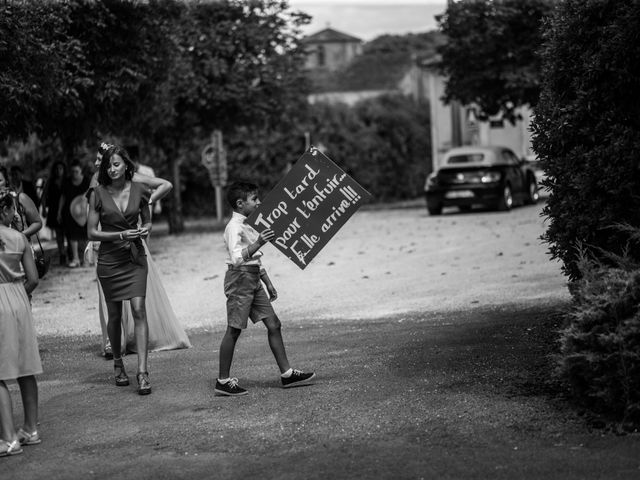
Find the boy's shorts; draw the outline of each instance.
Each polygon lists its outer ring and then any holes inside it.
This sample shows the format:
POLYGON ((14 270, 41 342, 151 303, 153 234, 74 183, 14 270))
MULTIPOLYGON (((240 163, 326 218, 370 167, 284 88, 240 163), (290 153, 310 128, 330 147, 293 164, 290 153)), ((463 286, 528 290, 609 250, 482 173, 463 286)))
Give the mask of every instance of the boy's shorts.
POLYGON ((259 266, 241 266, 237 267, 229 266, 229 270, 226 272, 224 282, 224 291, 227 298, 227 321, 229 326, 239 329, 246 329, 249 317, 254 324, 271 316, 276 316, 268 296, 264 289, 260 280, 259 266))

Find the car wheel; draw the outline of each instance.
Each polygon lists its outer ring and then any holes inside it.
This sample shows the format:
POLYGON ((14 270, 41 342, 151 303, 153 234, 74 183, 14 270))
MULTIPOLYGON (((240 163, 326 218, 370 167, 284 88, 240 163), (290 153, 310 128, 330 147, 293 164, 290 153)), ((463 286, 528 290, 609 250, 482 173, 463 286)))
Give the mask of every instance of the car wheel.
POLYGON ((513 196, 510 184, 506 184, 503 189, 502 195, 498 203, 498 210, 503 211, 508 211, 512 208, 513 204, 513 196))
POLYGON ((441 215, 442 211, 443 208, 441 204, 437 204, 439 205, 429 205, 428 204, 427 209, 430 215, 441 215))
POLYGON ((539 195, 537 183, 535 178, 530 178, 528 184, 527 198, 526 203, 531 204, 536 204, 539 199, 539 195))
POLYGON ((470 205, 463 205, 458 207, 459 211, 462 212, 466 213, 471 212, 472 208, 472 206, 470 205))

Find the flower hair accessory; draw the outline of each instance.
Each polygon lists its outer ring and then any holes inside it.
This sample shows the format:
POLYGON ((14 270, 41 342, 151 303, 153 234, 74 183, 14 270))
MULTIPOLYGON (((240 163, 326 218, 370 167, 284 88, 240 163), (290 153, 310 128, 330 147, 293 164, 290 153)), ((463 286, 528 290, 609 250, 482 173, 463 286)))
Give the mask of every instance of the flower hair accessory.
POLYGON ((17 197, 17 193, 14 191, 8 188, 0 188, 0 200, 4 199, 7 196, 12 196, 10 197, 15 198, 17 197))
POLYGON ((106 142, 102 142, 99 146, 97 155, 100 160, 101 160, 103 155, 110 149, 114 147, 115 145, 106 142))

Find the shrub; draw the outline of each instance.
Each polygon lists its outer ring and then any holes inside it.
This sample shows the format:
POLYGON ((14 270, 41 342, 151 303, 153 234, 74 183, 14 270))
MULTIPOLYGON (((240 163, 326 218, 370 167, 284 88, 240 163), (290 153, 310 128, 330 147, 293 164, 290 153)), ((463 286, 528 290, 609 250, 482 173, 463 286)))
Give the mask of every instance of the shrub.
POLYGON ((576 266, 580 272, 580 278, 572 283, 573 305, 567 319, 567 325, 561 332, 561 351, 559 357, 559 373, 569 384, 572 394, 579 403, 594 411, 620 421, 626 426, 640 425, 640 273, 637 263, 626 254, 616 257, 609 255, 608 265, 581 249, 576 266))

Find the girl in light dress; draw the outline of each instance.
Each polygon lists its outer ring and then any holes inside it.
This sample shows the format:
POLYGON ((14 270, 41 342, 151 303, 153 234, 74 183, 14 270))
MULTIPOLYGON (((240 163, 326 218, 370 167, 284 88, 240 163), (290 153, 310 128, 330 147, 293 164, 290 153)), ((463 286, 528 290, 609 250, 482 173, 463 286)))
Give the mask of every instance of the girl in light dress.
POLYGON ((42 373, 42 369, 30 305, 29 296, 38 283, 38 275, 31 248, 27 239, 23 234, 10 228, 16 212, 16 194, 8 189, 0 189, 0 457, 16 455, 22 453, 22 445, 33 445, 41 442, 37 427, 38 403, 38 390, 35 375, 42 373), (16 432, 13 422, 13 411, 10 393, 5 382, 14 379, 18 380, 24 411, 24 422, 22 427, 16 432))
MULTIPOLYGON (((143 242, 147 258, 148 269, 146 307, 149 330, 149 351, 157 351, 192 347, 189 340, 174 312, 162 283, 160 274, 150 255, 147 244, 143 242)), ((133 182, 142 184, 153 191, 149 199, 150 205, 166 196, 172 190, 172 184, 163 178, 152 177, 135 172, 132 178, 133 182)), ((133 318, 129 301, 124 301, 122 312, 123 351, 136 352, 133 318)), ((97 282, 99 298, 99 315, 102 333, 103 356, 110 360, 113 356, 107 333, 107 320, 108 316, 105 298, 99 281, 97 282)), ((85 260, 89 263, 94 263, 99 242, 89 242, 85 254, 85 260)), ((103 156, 113 145, 103 142, 98 149, 95 165, 98 170, 103 156)), ((97 186, 97 171, 91 180, 90 188, 97 186)))

